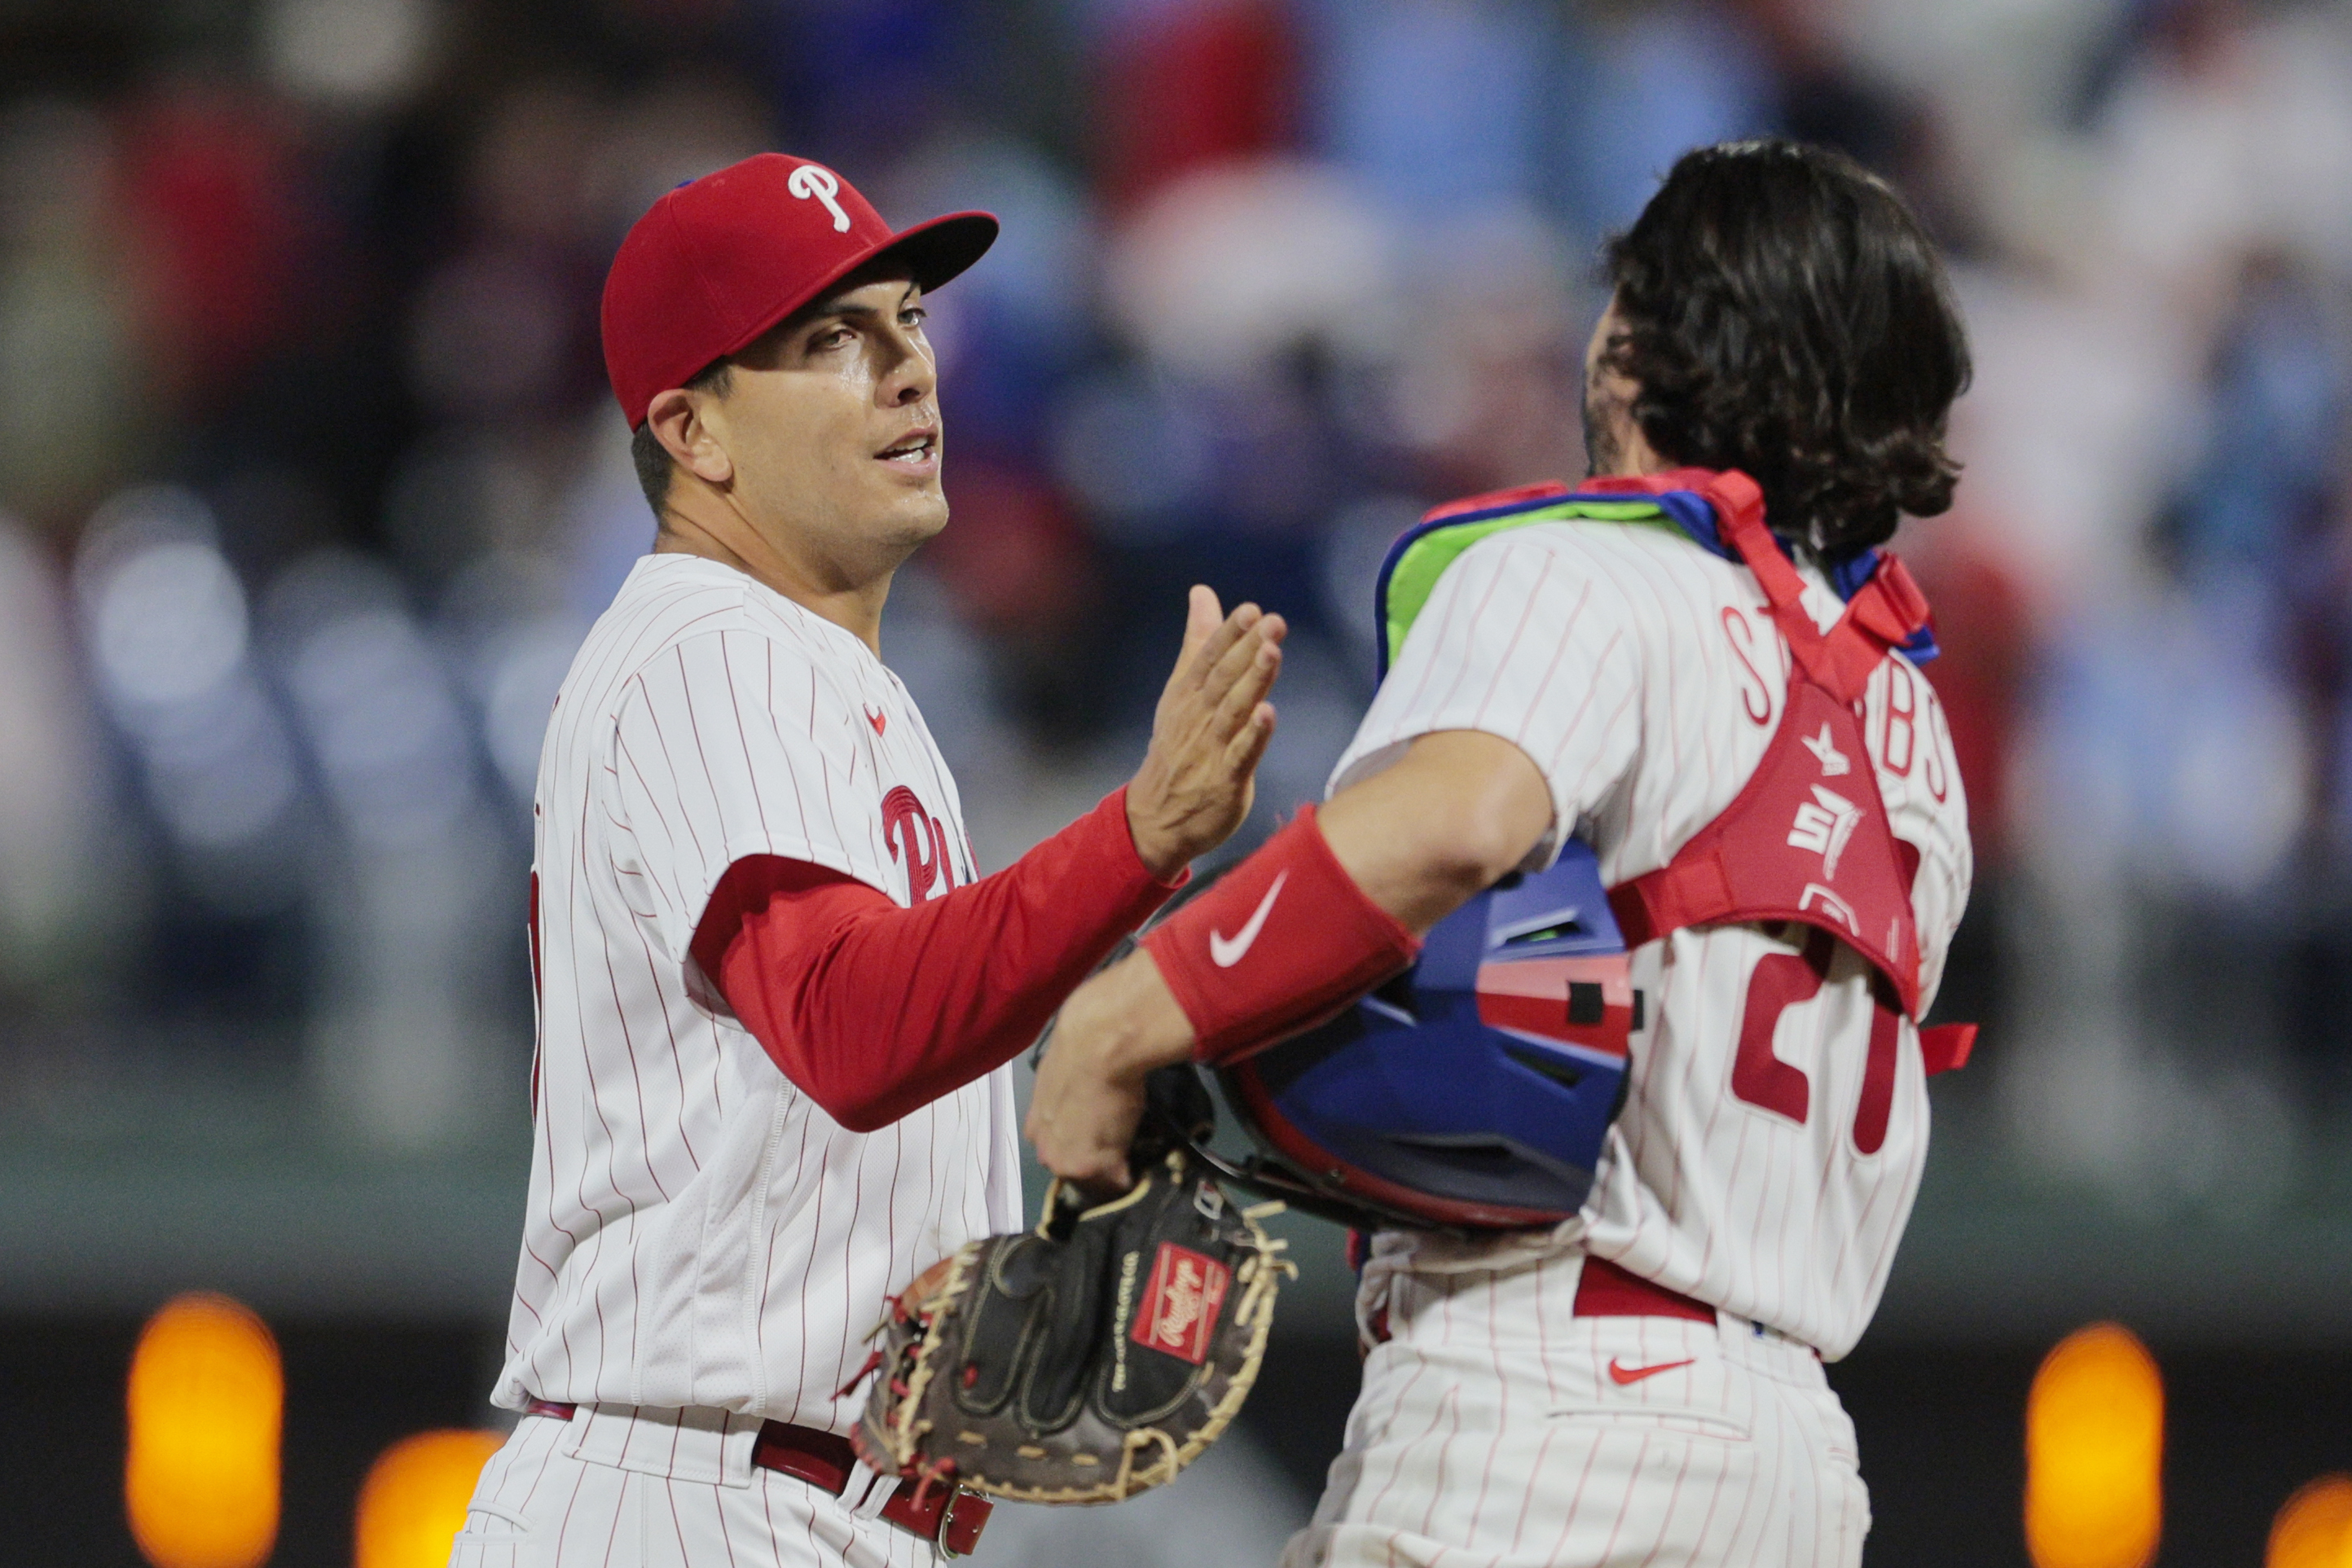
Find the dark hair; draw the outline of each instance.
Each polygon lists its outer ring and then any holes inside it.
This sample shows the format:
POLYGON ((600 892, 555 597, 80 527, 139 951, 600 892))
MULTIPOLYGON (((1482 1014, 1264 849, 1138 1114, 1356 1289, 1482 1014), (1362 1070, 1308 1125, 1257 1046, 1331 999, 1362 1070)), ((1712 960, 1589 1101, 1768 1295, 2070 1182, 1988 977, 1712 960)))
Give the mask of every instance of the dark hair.
POLYGON ((1678 464, 1743 470, 1760 485, 1774 526, 1833 558, 1887 539, 1902 513, 1930 517, 1949 507, 1959 467, 1943 447, 1949 407, 1971 375, 1965 330, 1937 251, 1903 200, 1883 181, 1838 152, 1770 138, 1707 147, 1683 155, 1630 230, 1608 242, 1604 265, 1623 328, 1602 350, 1606 364, 1638 385, 1632 415, 1658 455, 1678 464))
MULTIPOLYGON (((640 486, 660 526, 665 526, 665 506, 674 470, 674 460, 653 433, 649 418, 637 426, 632 434, 631 457, 640 486)), ((704 368, 684 384, 688 390, 709 392, 722 398, 731 391, 731 361, 721 359, 704 368)))

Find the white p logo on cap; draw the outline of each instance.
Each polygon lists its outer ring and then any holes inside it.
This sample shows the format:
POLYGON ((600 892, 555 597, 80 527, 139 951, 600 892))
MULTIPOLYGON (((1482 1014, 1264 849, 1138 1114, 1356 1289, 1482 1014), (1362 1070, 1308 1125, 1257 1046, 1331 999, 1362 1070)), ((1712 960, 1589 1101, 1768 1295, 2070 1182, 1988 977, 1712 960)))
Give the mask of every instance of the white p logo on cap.
POLYGON ((794 196, 803 199, 813 197, 821 202, 832 215, 834 227, 836 232, 847 232, 851 226, 851 217, 835 199, 839 189, 839 178, 828 169, 813 163, 804 163, 792 171, 786 187, 794 196))

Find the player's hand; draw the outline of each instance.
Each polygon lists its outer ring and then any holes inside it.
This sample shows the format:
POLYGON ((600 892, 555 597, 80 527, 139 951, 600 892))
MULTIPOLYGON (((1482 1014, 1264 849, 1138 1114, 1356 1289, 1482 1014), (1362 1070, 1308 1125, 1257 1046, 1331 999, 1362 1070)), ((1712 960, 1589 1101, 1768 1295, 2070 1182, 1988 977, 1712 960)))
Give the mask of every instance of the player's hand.
POLYGON ((1133 1185, 1126 1157, 1146 1104, 1146 1081, 1153 1069, 1187 1059, 1196 1039, 1192 1028, 1148 954, 1138 951, 1090 979, 1072 995, 1061 1010, 1038 1071, 1024 1129, 1045 1167, 1058 1176, 1096 1191, 1122 1192, 1133 1185))
POLYGON ((1276 723, 1275 710, 1265 699, 1280 668, 1285 620, 1246 603, 1224 616, 1213 591, 1198 585, 1191 590, 1184 644, 1156 709, 1152 737, 1146 758, 1128 788, 1126 802, 1130 831, 1139 856, 1155 875, 1170 881, 1196 857, 1223 842, 1247 817, 1254 797, 1255 771, 1276 723))

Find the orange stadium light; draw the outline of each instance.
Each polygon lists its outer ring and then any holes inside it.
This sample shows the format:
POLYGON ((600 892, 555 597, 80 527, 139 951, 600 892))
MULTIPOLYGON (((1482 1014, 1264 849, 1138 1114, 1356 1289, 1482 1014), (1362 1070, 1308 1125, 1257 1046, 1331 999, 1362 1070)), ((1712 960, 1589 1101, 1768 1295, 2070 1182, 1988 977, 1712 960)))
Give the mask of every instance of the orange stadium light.
POLYGON ((2352 1478, 2336 1473, 2315 1479, 2297 1490, 2279 1511, 2271 1531, 2265 1559, 2266 1568, 2352 1568, 2352 1478))
POLYGON ((378 1456, 362 1485, 356 1512, 354 1568, 444 1568, 449 1560, 452 1536, 464 1525, 467 1505, 484 1464, 504 1440, 495 1432, 448 1429, 422 1432, 397 1441, 378 1456))
POLYGON ((2154 1559, 2161 1531, 2164 1395, 2158 1364, 2138 1339, 2121 1325, 2098 1322, 2070 1334, 2047 1354, 2032 1385, 2027 1412, 2024 1521, 2028 1548, 2036 1568, 2143 1568, 2154 1559))
POLYGON ((278 1525, 283 1378, 278 1348, 266 1324, 244 1305, 223 1296, 193 1292, 173 1299, 147 1323, 134 1353, 127 1389, 128 1445, 125 1469, 125 1507, 132 1534, 142 1552, 155 1568, 255 1568, 269 1557, 278 1525))

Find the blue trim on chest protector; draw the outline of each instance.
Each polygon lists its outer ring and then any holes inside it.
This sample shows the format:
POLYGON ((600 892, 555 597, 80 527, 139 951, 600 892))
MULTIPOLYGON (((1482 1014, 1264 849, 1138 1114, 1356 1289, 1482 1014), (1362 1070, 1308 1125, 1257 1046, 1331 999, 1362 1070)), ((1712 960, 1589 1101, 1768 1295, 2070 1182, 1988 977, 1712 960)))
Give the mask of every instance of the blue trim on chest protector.
MULTIPOLYGON (((1694 541, 1720 558, 1744 565, 1737 551, 1721 540, 1712 506, 1696 492, 1669 491, 1654 497, 1661 510, 1675 520, 1694 541)), ((1867 548, 1824 565, 1824 578, 1842 601, 1850 601, 1875 570, 1881 555, 1875 548, 1867 548)), ((1941 653, 1931 626, 1922 625, 1900 648, 1916 664, 1926 664, 1941 653)), ((1794 562, 1786 542, 1776 533, 1771 536, 1776 546, 1794 562)), ((1580 495, 1567 498, 1587 498, 1580 495)))

